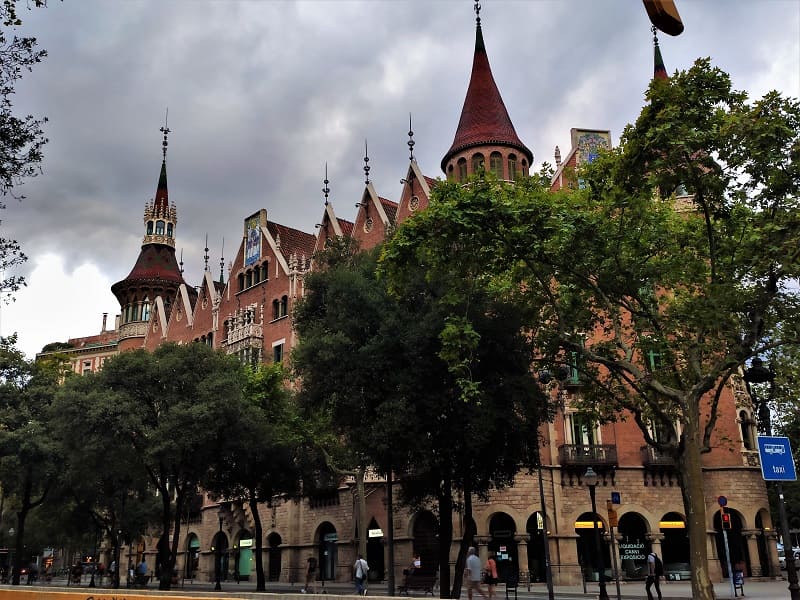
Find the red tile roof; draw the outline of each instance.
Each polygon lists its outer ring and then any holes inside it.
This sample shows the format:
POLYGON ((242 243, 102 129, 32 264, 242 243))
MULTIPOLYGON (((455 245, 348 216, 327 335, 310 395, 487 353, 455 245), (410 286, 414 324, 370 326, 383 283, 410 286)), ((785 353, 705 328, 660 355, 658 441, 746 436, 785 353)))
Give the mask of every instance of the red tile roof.
POLYGON ((267 227, 271 234, 276 240, 280 237, 280 245, 281 251, 284 256, 290 256, 291 254, 304 255, 309 258, 313 255, 316 240, 316 236, 289 227, 272 222, 268 222, 267 227))
POLYGON ((183 278, 176 260, 174 248, 159 244, 144 244, 142 248, 133 269, 125 279, 112 285, 112 291, 115 295, 128 284, 133 283, 137 284, 146 283, 173 283, 176 287, 184 282, 183 278))
POLYGON ((398 207, 398 203, 392 201, 385 198, 379 197, 380 202, 386 213, 390 223, 395 223, 396 219, 396 215, 398 207))
POLYGON ((483 145, 497 145, 513 147, 526 155, 530 164, 533 159, 532 153, 522 142, 516 133, 492 74, 483 40, 480 24, 478 24, 476 32, 476 44, 471 77, 457 130, 451 147, 442 160, 441 167, 444 172, 448 161, 452 156, 468 148, 483 145))
POLYGON ((351 236, 353 231, 354 223, 337 217, 337 221, 342 231, 342 234, 345 238, 351 236))

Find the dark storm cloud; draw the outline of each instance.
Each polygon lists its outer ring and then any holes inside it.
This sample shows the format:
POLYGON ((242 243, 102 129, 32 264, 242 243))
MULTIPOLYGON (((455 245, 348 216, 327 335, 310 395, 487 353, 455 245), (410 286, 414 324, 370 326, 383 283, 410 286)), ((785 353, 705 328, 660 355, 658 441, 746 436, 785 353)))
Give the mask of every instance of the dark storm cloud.
MULTIPOLYGON (((4 235, 19 238, 29 255, 50 252, 65 256, 68 269, 90 260, 114 282, 128 275, 141 243, 143 206, 154 194, 161 160, 159 127, 169 106, 169 198, 178 205, 177 245, 183 252, 189 282, 199 281, 207 232, 213 273, 217 272, 222 237, 229 261, 239 243, 243 218, 264 206, 273 220, 313 233, 322 212, 322 181, 327 160, 334 207, 340 217, 352 219, 363 188, 364 138, 369 139, 370 175, 380 194, 396 200, 408 162, 408 112, 413 113, 417 160, 428 175, 439 176, 439 161, 452 142, 468 82, 475 39, 471 1, 257 2, 63 0, 24 14, 23 32, 36 36, 51 55, 21 82, 15 102, 19 110, 49 117, 44 173, 24 186, 25 202, 11 205, 3 216, 4 235)), ((568 152, 570 127, 608 128, 617 140, 624 125, 637 117, 652 70, 652 46, 648 20, 640 2, 572 0, 506 1, 484 1, 481 19, 492 69, 520 138, 534 151, 536 162, 551 161, 555 144, 568 152)), ((687 29, 680 37, 660 36, 668 72, 689 67, 696 57, 711 55, 717 65, 731 73, 735 86, 763 94, 770 86, 798 95, 800 18, 795 0, 731 1, 677 1, 687 29)))

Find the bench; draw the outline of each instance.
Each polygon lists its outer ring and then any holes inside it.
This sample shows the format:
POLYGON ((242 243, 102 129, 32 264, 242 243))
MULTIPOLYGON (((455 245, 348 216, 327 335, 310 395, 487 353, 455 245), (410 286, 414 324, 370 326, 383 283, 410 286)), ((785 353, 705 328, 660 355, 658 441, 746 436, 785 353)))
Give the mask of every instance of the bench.
POLYGON ((398 587, 399 593, 409 596, 409 591, 414 590, 422 591, 425 594, 429 594, 433 596, 437 581, 437 575, 429 575, 412 573, 406 577, 404 583, 398 587))

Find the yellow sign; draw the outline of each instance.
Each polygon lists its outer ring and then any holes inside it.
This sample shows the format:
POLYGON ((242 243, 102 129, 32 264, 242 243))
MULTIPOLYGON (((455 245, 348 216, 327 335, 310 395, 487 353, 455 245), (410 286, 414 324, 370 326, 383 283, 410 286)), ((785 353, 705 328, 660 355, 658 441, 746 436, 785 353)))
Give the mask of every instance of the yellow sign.
MULTIPOLYGON (((594 523, 590 521, 575 521, 575 529, 590 529, 594 528, 594 523)), ((598 521, 596 522, 598 529, 604 529, 604 525, 602 521, 598 521)))

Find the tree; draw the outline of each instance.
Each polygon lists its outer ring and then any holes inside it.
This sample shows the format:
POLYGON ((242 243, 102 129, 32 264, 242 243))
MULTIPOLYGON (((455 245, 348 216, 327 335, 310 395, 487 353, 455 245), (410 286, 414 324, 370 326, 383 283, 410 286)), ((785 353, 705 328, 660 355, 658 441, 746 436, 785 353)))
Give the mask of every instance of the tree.
POLYGON ((303 383, 301 398, 330 416, 333 430, 341 433, 364 467, 372 465, 381 473, 399 472, 403 500, 413 507, 435 501, 440 521, 438 562, 442 597, 458 596, 465 553, 476 528, 471 513, 472 494, 484 497, 492 490, 511 484, 522 464, 529 464, 531 434, 548 414, 545 402, 529 374, 530 348, 518 314, 507 304, 490 299, 474 280, 458 290, 446 276, 426 278, 413 260, 395 267, 404 276, 395 296, 389 293, 385 280, 378 273, 376 251, 345 254, 336 260, 314 262, 326 266, 306 279, 306 296, 294 315, 300 342, 292 356, 303 383), (453 536, 452 523, 456 492, 463 492, 467 532, 463 539, 453 589, 450 585, 450 552, 453 536), (470 326, 464 326, 463 315, 471 317, 470 326))
POLYGON ((19 586, 19 567, 24 564, 25 528, 29 514, 44 503, 50 490, 58 467, 59 457, 48 428, 47 412, 56 390, 58 379, 58 372, 46 363, 41 364, 26 360, 22 352, 14 347, 16 340, 12 338, 0 338, 0 444, 0 479, 3 483, 3 494, 16 513, 16 565, 12 583, 19 586))
POLYGON ((584 407, 600 420, 626 413, 637 423, 647 443, 677 460, 690 540, 693 596, 699 599, 713 598, 706 557, 707 533, 703 488, 702 454, 725 442, 713 434, 725 388, 747 360, 771 348, 797 344, 800 304, 795 280, 800 272, 800 223, 798 205, 800 178, 800 106, 773 91, 751 105, 744 93, 733 91, 729 77, 702 58, 690 69, 666 81, 654 80, 647 94, 648 103, 634 125, 625 128, 620 145, 578 173, 573 190, 553 194, 535 178, 508 186, 484 177, 465 187, 447 183, 436 187, 429 209, 400 230, 386 253, 391 260, 425 252, 427 269, 436 269, 451 260, 455 244, 478 257, 499 294, 515 294, 536 317, 527 323, 543 369, 578 369, 585 384, 584 407))
MULTIPOLYGON (((0 196, 23 197, 14 194, 14 190, 24 179, 35 176, 39 171, 43 156, 42 149, 47 140, 41 128, 47 119, 37 119, 30 115, 21 117, 14 114, 12 99, 16 83, 25 71, 29 71, 46 56, 46 51, 38 50, 36 38, 10 35, 6 28, 16 28, 22 23, 17 13, 16 0, 2 0, 0 7, 0 17, 2 24, 0 31, 0 196)), ((13 239, 0 238, 0 270, 5 273, 26 260, 18 243, 13 239)), ((16 291, 25 282, 21 276, 4 275, 0 285, 0 291, 16 291)), ((33 6, 44 6, 44 0, 33 0, 33 6)), ((0 201, 0 210, 6 205, 0 201)))
POLYGON ((186 503, 221 450, 224 439, 240 426, 237 413, 227 407, 238 404, 242 388, 242 367, 236 358, 213 350, 203 344, 194 343, 187 345, 164 344, 151 353, 140 349, 123 353, 107 361, 99 375, 104 387, 116 398, 113 406, 106 404, 109 411, 107 426, 119 442, 130 446, 158 494, 162 505, 157 565, 160 578, 159 589, 169 590, 177 554, 181 525, 181 515, 185 514, 186 503))
POLYGON ((285 386, 285 374, 280 364, 262 365, 246 370, 240 404, 229 403, 228 410, 237 412, 236 420, 238 424, 236 434, 224 438, 215 461, 201 482, 204 489, 219 496, 226 501, 242 501, 248 503, 254 522, 254 530, 257 583, 256 591, 266 591, 262 551, 263 530, 258 505, 265 503, 270 506, 284 498, 299 495, 301 477, 297 455, 302 443, 293 402, 285 386))
POLYGON ((119 411, 124 402, 118 395, 108 390, 99 375, 91 374, 80 377, 70 377, 59 390, 49 414, 52 432, 64 459, 61 465, 57 482, 60 487, 59 502, 71 500, 69 512, 62 504, 59 512, 75 515, 75 521, 85 526, 87 522, 93 524, 95 536, 111 540, 117 567, 113 583, 114 587, 119 587, 119 565, 118 552, 123 539, 131 539, 159 516, 157 501, 148 482, 147 472, 138 458, 132 445, 119 441, 119 427, 109 426, 122 418, 119 411), (76 423, 81 428, 81 436, 75 436, 76 423))

